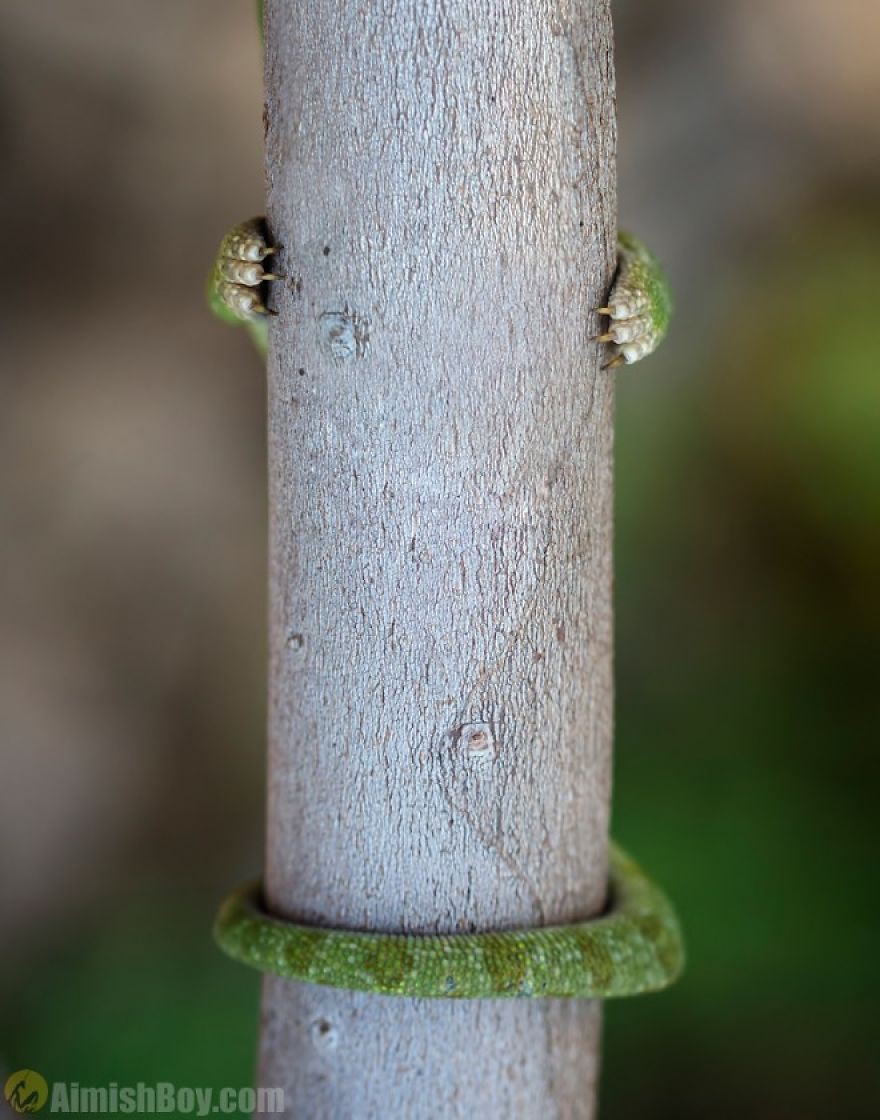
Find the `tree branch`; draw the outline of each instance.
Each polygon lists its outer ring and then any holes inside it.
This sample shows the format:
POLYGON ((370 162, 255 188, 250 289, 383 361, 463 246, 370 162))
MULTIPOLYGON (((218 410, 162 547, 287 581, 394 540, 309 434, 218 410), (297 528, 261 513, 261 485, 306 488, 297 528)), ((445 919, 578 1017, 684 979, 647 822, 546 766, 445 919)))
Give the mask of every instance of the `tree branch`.
MULTIPOLYGON (((561 923, 598 912, 604 903, 612 715, 611 535, 613 383, 589 337, 613 272, 615 217, 613 68, 609 0, 452 0, 383 0, 352 8, 331 0, 276 0, 266 6, 268 217, 289 279, 280 294, 269 359, 271 526, 268 901, 279 914, 320 924, 384 931, 434 932, 561 923)), ((267 979, 259 1082, 286 1087, 288 1114, 298 1117, 590 1117, 597 1064, 599 1007, 574 1001, 413 1001, 330 990, 267 979)))

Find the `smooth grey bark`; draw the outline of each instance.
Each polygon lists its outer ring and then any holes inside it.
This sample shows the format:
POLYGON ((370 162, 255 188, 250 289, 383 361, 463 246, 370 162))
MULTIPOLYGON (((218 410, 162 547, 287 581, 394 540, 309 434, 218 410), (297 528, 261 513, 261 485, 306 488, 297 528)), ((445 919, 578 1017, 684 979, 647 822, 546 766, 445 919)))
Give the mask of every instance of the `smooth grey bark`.
MULTIPOLYGON (((331 0, 269 0, 266 13, 266 110, 269 225, 284 251, 269 362, 270 540, 270 670, 267 896, 275 912, 317 924, 386 931, 482 930, 567 921, 597 913, 604 902, 612 727, 611 557, 613 377, 600 369, 600 348, 589 341, 615 265, 615 126, 609 0, 381 0, 354 6, 331 0)), ((267 978, 264 988, 259 1084, 285 1087, 288 1115, 300 1118, 592 1117, 600 1020, 597 1005, 572 1001, 414 1001, 328 990, 267 978)))

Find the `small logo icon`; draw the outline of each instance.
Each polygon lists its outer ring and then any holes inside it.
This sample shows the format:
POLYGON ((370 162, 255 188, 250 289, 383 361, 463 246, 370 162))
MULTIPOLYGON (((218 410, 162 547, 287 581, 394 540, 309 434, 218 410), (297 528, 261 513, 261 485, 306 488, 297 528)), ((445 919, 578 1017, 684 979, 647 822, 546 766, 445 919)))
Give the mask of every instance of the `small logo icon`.
POLYGON ((47 1082, 38 1072, 28 1069, 22 1069, 13 1073, 6 1081, 4 1088, 5 1099, 14 1111, 21 1114, 28 1114, 37 1112, 43 1107, 48 1098, 49 1090, 47 1082))

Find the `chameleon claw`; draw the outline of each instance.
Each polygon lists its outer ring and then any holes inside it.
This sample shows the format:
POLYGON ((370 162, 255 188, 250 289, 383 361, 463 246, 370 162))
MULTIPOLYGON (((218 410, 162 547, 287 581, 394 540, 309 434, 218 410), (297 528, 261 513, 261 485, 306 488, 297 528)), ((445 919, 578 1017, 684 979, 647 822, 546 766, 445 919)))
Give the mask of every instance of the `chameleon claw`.
POLYGON ((616 344, 619 349, 605 368, 612 369, 622 364, 631 364, 651 353, 665 336, 672 309, 672 303, 668 283, 657 260, 639 240, 625 233, 619 233, 618 238, 618 265, 612 287, 604 305, 595 309, 596 314, 610 316, 610 329, 597 336, 595 342, 616 344))
POLYGON ((264 217, 250 219, 235 226, 223 238, 208 284, 208 300, 213 311, 221 318, 230 323, 263 323, 264 319, 278 314, 265 306, 264 299, 267 289, 262 286, 273 281, 286 279, 284 274, 264 270, 263 259, 273 256, 279 251, 278 247, 268 244, 269 235, 264 217))

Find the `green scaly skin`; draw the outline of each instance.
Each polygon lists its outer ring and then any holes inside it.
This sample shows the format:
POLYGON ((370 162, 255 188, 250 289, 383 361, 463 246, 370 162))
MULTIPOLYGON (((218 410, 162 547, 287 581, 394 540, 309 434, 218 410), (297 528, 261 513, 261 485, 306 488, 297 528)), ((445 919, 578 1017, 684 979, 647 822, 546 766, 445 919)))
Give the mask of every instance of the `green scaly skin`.
MULTIPOLYGON (((473 998, 548 997, 610 998, 662 990, 679 976, 685 959, 676 913, 662 891, 646 877, 636 863, 612 843, 609 868, 610 908, 606 914, 593 920, 552 927, 468 934, 430 935, 383 934, 308 926, 273 918, 262 909, 260 884, 240 888, 223 903, 215 923, 215 938, 222 949, 233 958, 262 971, 303 982, 387 995, 427 998, 473 998)), ((595 340, 615 347, 606 368, 632 363, 651 353, 665 336, 672 308, 669 286, 655 256, 634 236, 622 232, 618 239, 618 269, 606 304, 596 312, 609 317, 608 329, 595 340)), ((246 325, 260 353, 266 355, 269 317, 274 313, 267 305, 269 285, 281 277, 265 269, 264 262, 275 253, 263 217, 235 225, 224 237, 208 282, 208 301, 212 310, 227 323, 246 325)))
POLYGON ((208 279, 206 295, 210 309, 223 321, 232 325, 245 324, 261 356, 266 357, 268 345, 268 318, 276 313, 268 308, 265 301, 269 284, 282 277, 265 269, 264 262, 277 251, 269 242, 265 219, 257 217, 239 223, 227 232, 222 241, 208 279))
POLYGON ((666 276, 658 260, 645 244, 631 234, 621 231, 618 235, 618 268, 606 306, 596 310, 610 318, 608 330, 596 340, 615 344, 615 353, 605 368, 613 368, 621 364, 631 364, 642 359, 655 350, 667 333, 673 307, 671 292, 666 276))
POLYGON ((228 955, 259 970, 308 983, 386 995, 426 998, 578 997, 603 999, 659 991, 674 982, 684 966, 684 951, 676 914, 661 890, 647 878, 635 862, 612 843, 610 850, 610 910, 594 920, 532 929, 466 934, 434 935, 379 934, 308 926, 273 918, 262 909, 260 884, 247 886, 232 894, 222 905, 215 924, 215 939, 228 955))

